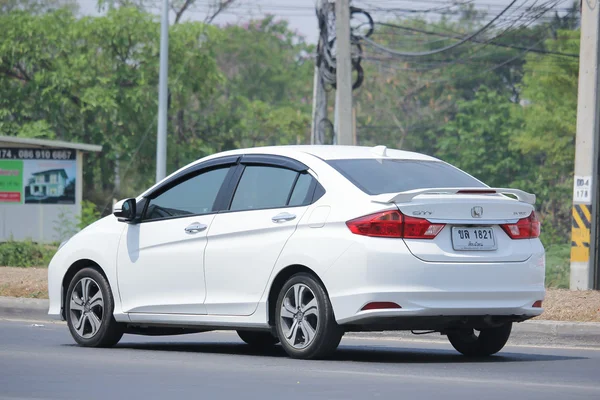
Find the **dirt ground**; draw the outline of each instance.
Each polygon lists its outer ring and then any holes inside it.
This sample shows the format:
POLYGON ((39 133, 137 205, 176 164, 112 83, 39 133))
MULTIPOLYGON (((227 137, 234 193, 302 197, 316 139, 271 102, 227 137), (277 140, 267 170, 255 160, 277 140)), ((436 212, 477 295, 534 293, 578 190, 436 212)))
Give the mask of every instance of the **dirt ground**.
POLYGON ((47 285, 47 268, 26 268, 0 267, 0 296, 26 297, 31 298, 48 298, 47 285))
MULTIPOLYGON (((571 291, 563 289, 548 289, 543 305, 545 310, 543 315, 535 319, 567 321, 594 322, 600 322, 600 291, 571 291)), ((38 298, 47 298, 47 268, 24 268, 0 267, 0 296, 8 296, 38 298)))
POLYGON ((536 319, 567 321, 592 322, 600 322, 600 291, 572 291, 565 289, 548 289, 543 303, 544 313, 536 319))

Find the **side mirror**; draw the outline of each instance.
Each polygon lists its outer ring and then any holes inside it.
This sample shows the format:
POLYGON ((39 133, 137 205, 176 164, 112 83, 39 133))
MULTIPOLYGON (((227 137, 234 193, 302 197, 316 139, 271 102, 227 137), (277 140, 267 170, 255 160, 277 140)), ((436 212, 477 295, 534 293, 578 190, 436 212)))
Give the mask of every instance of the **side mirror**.
POLYGON ((115 204, 113 211, 113 215, 118 218, 119 222, 130 222, 136 219, 136 200, 132 198, 128 198, 120 201, 115 204))

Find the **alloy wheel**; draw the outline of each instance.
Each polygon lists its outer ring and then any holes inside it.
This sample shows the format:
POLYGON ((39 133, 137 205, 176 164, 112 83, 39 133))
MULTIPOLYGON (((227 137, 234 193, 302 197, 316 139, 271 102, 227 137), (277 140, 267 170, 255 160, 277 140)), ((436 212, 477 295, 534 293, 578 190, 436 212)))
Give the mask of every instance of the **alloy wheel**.
POLYGON ((298 283, 290 287, 285 294, 280 311, 280 317, 281 325, 286 342, 296 349, 304 349, 312 343, 318 330, 319 318, 319 306, 315 294, 306 284, 298 283))
POLYGON ((71 294, 69 306, 71 323, 78 335, 83 338, 88 339, 94 337, 101 328, 104 314, 104 301, 101 289, 97 282, 93 279, 89 277, 82 277, 75 285, 71 294))

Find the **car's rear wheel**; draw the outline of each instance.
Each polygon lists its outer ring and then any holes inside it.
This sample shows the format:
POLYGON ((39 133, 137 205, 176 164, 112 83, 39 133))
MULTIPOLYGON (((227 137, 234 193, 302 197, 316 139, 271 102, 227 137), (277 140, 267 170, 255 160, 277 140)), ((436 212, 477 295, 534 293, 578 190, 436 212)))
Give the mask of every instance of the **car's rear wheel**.
POLYGON ((254 331, 246 331, 238 330, 237 332, 239 337, 246 343, 251 346, 259 349, 272 347, 278 343, 279 339, 271 334, 270 332, 254 331))
POLYGON ((498 327, 484 329, 477 331, 470 329, 459 330, 454 332, 448 333, 448 338, 453 347, 459 352, 466 356, 473 357, 482 357, 489 356, 498 352, 504 347, 508 340, 512 329, 512 323, 509 322, 498 327))
POLYGON ((279 294, 276 305, 276 330, 283 348, 292 358, 309 359, 322 358, 327 356, 336 350, 343 335, 343 329, 336 323, 332 307, 328 297, 322 285, 312 276, 306 273, 300 273, 291 277, 283 286, 279 294))
POLYGON ((79 271, 70 282, 65 300, 65 315, 70 332, 75 341, 80 345, 88 347, 109 347, 115 345, 122 338, 124 331, 123 326, 113 318, 114 300, 110 286, 105 277, 94 268, 89 267, 79 271))

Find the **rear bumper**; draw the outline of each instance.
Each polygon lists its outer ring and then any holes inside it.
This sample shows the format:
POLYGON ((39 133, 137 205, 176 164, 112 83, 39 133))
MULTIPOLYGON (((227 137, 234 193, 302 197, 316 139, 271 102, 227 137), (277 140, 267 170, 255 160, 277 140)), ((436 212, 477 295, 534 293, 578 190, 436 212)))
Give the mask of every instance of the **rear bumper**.
POLYGON ((531 316, 519 315, 503 315, 499 316, 479 315, 435 316, 411 316, 405 315, 400 317, 370 317, 342 325, 347 332, 381 331, 397 331, 401 330, 424 331, 435 331, 444 334, 453 331, 468 328, 481 330, 486 328, 495 327, 508 322, 521 322, 531 318, 531 316))
MULTIPOLYGON (((543 309, 532 307, 534 302, 544 299, 545 259, 544 249, 538 239, 532 246, 536 250, 528 260, 521 262, 493 263, 436 263, 420 261, 410 253, 403 242, 392 239, 364 238, 345 252, 325 274, 324 281, 330 296, 336 319, 339 324, 364 325, 364 331, 370 324, 377 325, 395 320, 394 325, 403 325, 396 320, 402 318, 426 317, 425 321, 446 317, 494 316, 516 321, 524 320, 541 314, 543 309), (361 311, 370 302, 394 302, 402 308, 394 309, 361 311)), ((435 329, 424 326, 416 329, 435 329)))
MULTIPOLYGON (((544 290, 527 292, 496 292, 492 293, 476 292, 403 292, 399 293, 385 292, 374 292, 357 295, 341 296, 332 301, 333 307, 347 312, 340 318, 335 318, 339 324, 349 324, 388 323, 383 320, 410 317, 432 317, 511 316, 518 320, 524 320, 541 314, 543 310, 539 308, 532 308, 533 302, 544 299, 544 290), (360 311, 367 303, 379 301, 393 302, 403 307, 399 309, 375 310, 360 311), (353 314, 350 310, 356 310, 353 314)), ((423 327, 417 329, 432 329, 432 327, 423 327)))

